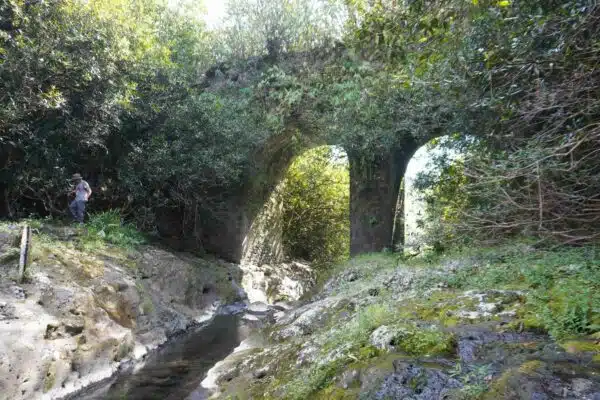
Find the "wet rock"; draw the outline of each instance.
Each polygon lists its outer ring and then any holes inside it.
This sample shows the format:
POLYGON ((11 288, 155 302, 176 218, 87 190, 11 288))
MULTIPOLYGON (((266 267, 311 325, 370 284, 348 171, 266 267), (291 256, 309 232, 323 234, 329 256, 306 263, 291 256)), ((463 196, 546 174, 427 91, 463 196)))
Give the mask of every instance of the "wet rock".
POLYGON ((474 331, 465 330, 460 333, 458 341, 457 352, 462 362, 470 363, 476 361, 487 354, 481 350, 483 347, 490 344, 494 344, 494 351, 496 351, 496 358, 499 357, 498 351, 502 350, 502 346, 506 344, 529 342, 534 342, 538 339, 535 335, 524 333, 507 332, 503 333, 493 332, 484 330, 474 331))
POLYGON ((14 305, 5 301, 0 301, 0 321, 5 320, 17 319, 16 313, 16 309, 14 305))
POLYGON ((287 311, 292 309, 293 307, 294 309, 294 305, 287 302, 277 302, 273 304, 270 306, 277 310, 282 311, 287 311))
POLYGON ((273 314, 273 317, 275 321, 276 322, 282 321, 280 320, 285 317, 285 312, 283 311, 278 311, 273 314))
POLYGON ((247 311, 253 313, 266 313, 270 311, 272 309, 266 303, 260 302, 254 302, 256 303, 252 303, 247 307, 247 311))
POLYGON ((428 368, 423 367, 400 360, 393 361, 394 373, 386 377, 380 388, 375 394, 374 398, 379 399, 388 399, 386 398, 401 399, 437 400, 445 398, 452 390, 462 387, 462 385, 459 381, 436 369, 428 368))
POLYGON ((563 398, 575 400, 593 400, 596 395, 595 391, 598 387, 598 383, 593 381, 594 371, 589 371, 588 379, 582 378, 567 379, 568 375, 573 374, 573 364, 554 363, 554 361, 547 363, 536 359, 527 361, 516 367, 507 368, 492 384, 490 391, 484 399, 488 400, 499 398, 510 400, 516 400, 528 398, 553 399, 563 398))
POLYGON ((247 307, 248 306, 244 303, 237 303, 233 304, 230 304, 219 307, 219 313, 222 314, 229 314, 234 315, 239 314, 246 311, 247 307))
POLYGON ((576 378, 571 381, 572 389, 572 391, 577 395, 581 395, 585 394, 589 392, 593 389, 595 383, 587 379, 580 378, 576 378))

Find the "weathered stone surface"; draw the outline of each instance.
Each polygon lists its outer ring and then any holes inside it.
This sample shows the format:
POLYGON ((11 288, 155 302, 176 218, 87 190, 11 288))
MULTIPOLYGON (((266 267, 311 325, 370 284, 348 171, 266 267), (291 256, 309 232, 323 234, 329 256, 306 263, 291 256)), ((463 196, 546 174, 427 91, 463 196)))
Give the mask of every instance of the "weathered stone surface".
POLYGON ((422 367, 399 360, 393 361, 394 373, 387 377, 375 396, 376 399, 389 399, 387 398, 399 399, 439 400, 444 398, 452 389, 456 389, 462 386, 459 381, 436 369, 426 368, 422 367))
MULTIPOLYGON (((240 278, 240 272, 234 265, 218 262, 208 262, 185 255, 177 255, 155 247, 147 247, 138 252, 127 253, 117 249, 107 249, 95 254, 80 252, 68 241, 75 233, 48 228, 47 233, 54 238, 53 242, 37 243, 33 250, 28 283, 15 285, 9 274, 0 273, 0 399, 20 400, 41 398, 54 399, 115 374, 121 365, 131 359, 140 359, 150 350, 165 342, 169 336, 181 331, 214 313, 220 304, 236 298, 236 288, 232 285, 233 277, 240 278)), ((12 245, 4 234, 2 249, 12 245)))
POLYGON ((370 339, 370 343, 374 346, 380 349, 385 350, 392 350, 393 348, 392 343, 396 333, 394 329, 389 327, 384 324, 371 333, 370 339))
POLYGON ((582 395, 586 394, 592 390, 594 386, 594 382, 590 380, 581 378, 576 378, 571 381, 572 385, 572 389, 575 394, 578 395, 582 395))
POLYGON ((247 293, 249 302, 275 303, 283 301, 296 301, 311 290, 314 286, 316 282, 316 274, 309 265, 298 262, 290 262, 271 265, 266 264, 262 265, 246 264, 241 264, 240 267, 243 273, 241 284, 244 290, 247 293))
MULTIPOLYGON (((327 283, 323 291, 310 302, 279 313, 275 323, 264 332, 270 339, 259 344, 255 352, 243 357, 235 354, 227 361, 235 364, 235 374, 226 373, 215 388, 220 391, 216 398, 226 398, 240 394, 245 398, 254 399, 265 397, 284 398, 291 391, 296 398, 347 398, 429 400, 469 398, 475 393, 483 399, 578 399, 595 400, 600 388, 597 364, 596 339, 586 337, 585 348, 592 351, 578 353, 570 348, 574 346, 566 342, 561 349, 548 335, 515 329, 515 321, 521 314, 528 293, 514 290, 477 290, 464 292, 437 284, 463 266, 462 261, 456 268, 443 265, 423 268, 394 265, 394 260, 386 258, 387 263, 378 264, 376 257, 367 259, 362 269, 354 264, 327 283), (373 295, 373 288, 384 289, 373 295)), ((257 304, 257 312, 265 307, 257 304)))

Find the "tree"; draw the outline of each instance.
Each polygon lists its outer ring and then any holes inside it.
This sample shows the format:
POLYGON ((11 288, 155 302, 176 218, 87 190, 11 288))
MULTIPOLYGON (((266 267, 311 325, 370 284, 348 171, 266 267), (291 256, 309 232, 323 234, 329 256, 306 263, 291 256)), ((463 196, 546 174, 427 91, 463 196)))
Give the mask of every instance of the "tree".
POLYGON ((329 45, 336 39, 340 38, 343 27, 343 7, 337 1, 321 0, 243 0, 243 1, 227 1, 227 15, 224 22, 225 26, 217 35, 220 39, 217 51, 224 57, 244 60, 252 56, 268 55, 274 58, 281 53, 307 50, 329 45))
POLYGON ((283 207, 283 245, 288 256, 313 262, 317 267, 325 268, 348 257, 349 251, 349 173, 346 158, 339 159, 339 150, 326 146, 307 151, 294 161, 287 172, 277 194, 283 207))

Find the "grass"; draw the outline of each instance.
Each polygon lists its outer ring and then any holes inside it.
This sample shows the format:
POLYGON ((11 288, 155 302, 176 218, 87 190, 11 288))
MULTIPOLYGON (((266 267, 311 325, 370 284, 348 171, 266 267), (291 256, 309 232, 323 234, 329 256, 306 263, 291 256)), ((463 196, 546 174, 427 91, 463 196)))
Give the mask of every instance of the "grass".
POLYGON ((451 392, 449 399, 454 400, 477 400, 482 399, 485 394, 489 391, 489 380, 492 375, 492 370, 491 365, 482 365, 475 367, 465 375, 463 372, 461 363, 457 363, 456 366, 450 375, 453 377, 460 378, 464 386, 451 392))
POLYGON ((423 288, 432 287, 441 284, 449 289, 459 290, 514 289, 523 290, 526 294, 525 306, 519 316, 526 327, 539 328, 547 332, 556 339, 593 333, 600 330, 600 248, 594 247, 536 249, 518 242, 499 247, 470 250, 433 258, 426 262, 422 260, 406 263, 414 267, 418 267, 439 265, 448 260, 460 260, 457 270, 453 273, 438 275, 432 274, 430 278, 422 283, 423 288))
POLYGON ((145 236, 135 228, 132 224, 124 223, 119 210, 114 209, 107 211, 91 215, 80 237, 81 244, 84 249, 90 249, 96 247, 101 247, 107 243, 120 247, 129 249, 147 242, 145 236))
POLYGON ((488 253, 483 265, 470 267, 448 279, 447 284, 451 287, 463 289, 470 288, 518 288, 527 290, 526 306, 521 316, 525 319, 537 319, 540 325, 555 338, 559 339, 575 335, 588 334, 600 330, 600 250, 596 248, 567 248, 569 249, 535 250, 524 252, 496 252, 492 258, 488 253))
MULTIPOLYGON (((456 350, 455 326, 472 323, 459 315, 460 311, 476 310, 480 300, 464 295, 468 289, 487 294, 486 301, 500 304, 500 310, 515 312, 513 328, 544 331, 573 351, 586 351, 600 359, 598 347, 588 336, 600 330, 600 248, 575 248, 536 249, 525 243, 512 243, 501 247, 472 249, 444 255, 431 254, 427 257, 406 259, 395 254, 386 253, 362 255, 335 267, 332 280, 327 284, 328 295, 352 299, 348 307, 332 313, 331 321, 317 329, 308 339, 321 351, 314 362, 302 367, 296 367, 294 356, 285 361, 270 383, 266 383, 265 393, 283 394, 290 399, 322 398, 337 399, 356 398, 361 389, 340 387, 339 379, 344 371, 366 371, 382 363, 392 369, 391 357, 426 358, 431 356, 454 357, 456 350), (371 333, 384 324, 394 332, 392 353, 376 348, 370 343, 371 333), (402 282, 401 286, 387 285, 391 278, 402 277, 406 272, 411 283, 402 282)), ((492 375, 488 365, 456 372, 455 377, 463 382, 463 387, 453 392, 451 398, 457 400, 483 399, 492 389, 492 375)))

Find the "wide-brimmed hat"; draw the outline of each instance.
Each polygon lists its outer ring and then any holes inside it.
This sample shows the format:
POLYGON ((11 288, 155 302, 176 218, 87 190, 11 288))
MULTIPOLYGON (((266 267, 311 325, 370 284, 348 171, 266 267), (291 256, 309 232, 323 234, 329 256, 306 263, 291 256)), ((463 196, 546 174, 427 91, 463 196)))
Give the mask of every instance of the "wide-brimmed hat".
POLYGON ((75 173, 74 175, 73 173, 71 180, 78 180, 82 179, 82 178, 81 174, 77 173, 75 173))

